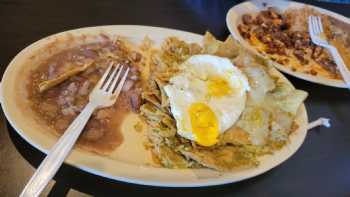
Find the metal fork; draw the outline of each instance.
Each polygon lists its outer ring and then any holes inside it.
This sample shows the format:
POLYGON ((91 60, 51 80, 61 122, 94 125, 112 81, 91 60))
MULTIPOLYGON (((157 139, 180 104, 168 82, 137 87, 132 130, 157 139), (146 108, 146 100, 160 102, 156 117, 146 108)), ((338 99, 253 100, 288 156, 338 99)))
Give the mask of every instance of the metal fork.
POLYGON ((308 19, 308 27, 310 36, 313 43, 317 45, 321 46, 329 50, 337 66, 344 81, 348 88, 349 90, 350 88, 350 73, 347 67, 339 53, 337 49, 333 45, 329 44, 327 40, 325 38, 321 17, 319 16, 309 16, 308 19))
POLYGON ((120 93, 129 71, 128 67, 121 77, 123 70, 123 66, 115 66, 111 63, 100 80, 90 94, 89 98, 89 102, 75 119, 69 126, 64 133, 50 151, 25 187, 20 196, 30 197, 39 195, 56 173, 65 159, 69 154, 75 143, 89 119, 94 110, 98 108, 108 107, 114 104, 120 93))

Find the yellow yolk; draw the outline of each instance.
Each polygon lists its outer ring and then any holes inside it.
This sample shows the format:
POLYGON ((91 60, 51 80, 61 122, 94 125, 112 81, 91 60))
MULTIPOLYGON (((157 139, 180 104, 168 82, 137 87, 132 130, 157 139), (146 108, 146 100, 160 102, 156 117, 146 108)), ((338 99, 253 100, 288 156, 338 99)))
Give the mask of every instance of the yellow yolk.
POLYGON ((207 82, 208 93, 210 96, 214 96, 218 97, 227 95, 231 93, 231 89, 230 85, 228 81, 221 77, 210 77, 207 82))
POLYGON ((199 144, 203 146, 211 146, 213 145, 217 142, 217 138, 219 134, 218 121, 216 117, 214 112, 210 109, 210 107, 203 103, 193 103, 189 108, 189 114, 192 127, 192 131, 195 136, 195 141, 199 144))

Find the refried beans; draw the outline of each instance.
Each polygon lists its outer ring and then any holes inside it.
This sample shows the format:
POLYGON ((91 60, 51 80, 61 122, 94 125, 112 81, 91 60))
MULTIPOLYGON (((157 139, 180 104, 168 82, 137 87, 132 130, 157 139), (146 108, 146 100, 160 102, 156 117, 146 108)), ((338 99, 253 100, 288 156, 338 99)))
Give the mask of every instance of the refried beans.
POLYGON ((141 103, 141 92, 140 73, 137 65, 142 55, 135 51, 131 51, 125 47, 121 41, 113 42, 109 41, 104 42, 88 44, 65 50, 58 53, 52 56, 45 61, 36 69, 32 71, 28 88, 29 98, 31 107, 46 124, 54 129, 56 134, 62 135, 69 125, 88 102, 89 94, 92 90, 110 63, 112 63, 130 67, 128 78, 116 103, 110 107, 96 110, 88 122, 78 141, 78 145, 81 145, 95 152, 103 154, 111 151, 121 144, 123 138, 120 131, 120 127, 126 114, 132 111, 137 112, 141 103), (92 62, 92 65, 82 72, 77 74, 46 90, 41 92, 38 87, 40 83, 57 78, 68 71, 92 62))

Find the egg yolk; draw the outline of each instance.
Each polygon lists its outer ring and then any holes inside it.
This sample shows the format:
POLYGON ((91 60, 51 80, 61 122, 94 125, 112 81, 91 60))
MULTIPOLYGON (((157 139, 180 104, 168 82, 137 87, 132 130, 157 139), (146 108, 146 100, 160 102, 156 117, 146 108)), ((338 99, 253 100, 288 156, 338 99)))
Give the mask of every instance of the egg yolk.
POLYGON ((207 84, 208 94, 211 96, 219 97, 224 96, 230 94, 232 90, 231 89, 230 85, 228 81, 221 77, 217 77, 218 76, 214 77, 209 77, 207 84))
POLYGON ((214 112, 210 109, 210 107, 203 103, 193 103, 189 108, 189 113, 192 129, 192 131, 195 137, 195 141, 199 144, 203 146, 211 146, 215 144, 216 144, 218 135, 219 135, 218 121, 216 117, 214 112))

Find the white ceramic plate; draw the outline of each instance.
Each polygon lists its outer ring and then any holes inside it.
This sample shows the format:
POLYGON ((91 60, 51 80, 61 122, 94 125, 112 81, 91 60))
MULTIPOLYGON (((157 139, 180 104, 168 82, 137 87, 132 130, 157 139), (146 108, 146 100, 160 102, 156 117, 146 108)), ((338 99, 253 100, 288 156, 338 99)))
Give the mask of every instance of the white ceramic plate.
MULTIPOLYGON (((241 21, 241 15, 248 13, 252 14, 257 13, 269 7, 274 7, 281 11, 283 11, 289 8, 303 8, 306 4, 291 1, 275 0, 262 1, 264 0, 252 0, 237 5, 231 8, 227 14, 226 19, 227 26, 233 37, 239 41, 243 46, 256 54, 260 56, 265 56, 261 54, 243 38, 241 36, 237 28, 241 21)), ((328 79, 324 77, 319 76, 315 76, 308 74, 293 71, 289 68, 282 65, 276 62, 273 62, 273 65, 278 69, 283 72, 304 80, 324 85, 342 88, 348 88, 342 80, 328 79)), ((325 14, 344 22, 350 24, 350 19, 339 14, 320 8, 314 6, 308 5, 323 14, 325 14)))
MULTIPOLYGON (((220 173, 206 169, 191 170, 187 169, 182 170, 161 168, 153 167, 148 164, 152 163, 149 152, 145 150, 142 144, 144 136, 134 130, 133 125, 137 121, 138 117, 132 114, 128 115, 122 126, 122 132, 124 136, 124 140, 121 146, 116 149, 110 156, 105 157, 94 154, 75 148, 66 160, 67 163, 87 172, 112 179, 126 182, 147 185, 177 187, 187 187, 217 185, 235 182, 256 176, 269 170, 275 167, 283 162, 296 152, 303 142, 306 135, 307 115, 304 105, 299 108, 297 121, 301 127, 292 134, 290 142, 281 150, 272 155, 265 156, 260 159, 261 163, 257 168, 243 170, 227 173, 220 173)), ((175 30, 155 27, 120 25, 117 26, 105 26, 84 28, 65 32, 53 35, 36 42, 23 50, 13 59, 7 68, 3 77, 2 86, 2 106, 8 120, 15 129, 25 140, 38 149, 45 153, 53 146, 57 139, 55 136, 49 134, 49 128, 43 124, 39 124, 35 117, 33 112, 29 109, 26 97, 26 81, 17 79, 26 79, 30 70, 36 67, 39 62, 56 52, 64 48, 75 46, 78 44, 87 43, 101 39, 100 32, 108 36, 122 35, 128 38, 134 42, 140 42, 147 35, 159 44, 168 36, 176 36, 184 40, 188 41, 201 43, 202 37, 201 35, 175 30)), ((282 79, 287 79, 281 75, 282 79)))

